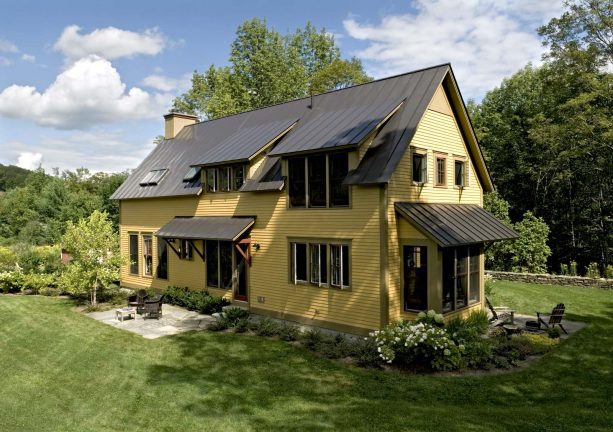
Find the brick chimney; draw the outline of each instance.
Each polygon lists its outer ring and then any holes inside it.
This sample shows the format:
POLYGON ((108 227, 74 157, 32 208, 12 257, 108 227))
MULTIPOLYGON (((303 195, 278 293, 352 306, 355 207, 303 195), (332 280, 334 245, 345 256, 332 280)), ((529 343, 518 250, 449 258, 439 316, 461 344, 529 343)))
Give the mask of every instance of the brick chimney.
POLYGON ((181 113, 173 113, 175 112, 164 115, 165 123, 165 139, 171 139, 175 138, 178 133, 186 126, 194 124, 198 122, 198 117, 194 115, 181 113))

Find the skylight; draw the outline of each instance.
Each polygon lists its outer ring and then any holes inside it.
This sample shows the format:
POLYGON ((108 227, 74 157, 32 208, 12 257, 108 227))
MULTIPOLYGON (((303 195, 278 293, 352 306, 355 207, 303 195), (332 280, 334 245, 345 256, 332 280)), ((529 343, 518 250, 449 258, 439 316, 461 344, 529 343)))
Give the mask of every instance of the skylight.
POLYGON ((200 174, 200 167, 190 167, 188 171, 186 173, 183 178, 183 182, 191 182, 197 179, 200 174))
POLYGON ((146 174, 144 178, 139 182, 140 186, 154 186, 158 184, 162 179, 168 171, 168 169, 159 169, 157 170, 153 170, 146 174))

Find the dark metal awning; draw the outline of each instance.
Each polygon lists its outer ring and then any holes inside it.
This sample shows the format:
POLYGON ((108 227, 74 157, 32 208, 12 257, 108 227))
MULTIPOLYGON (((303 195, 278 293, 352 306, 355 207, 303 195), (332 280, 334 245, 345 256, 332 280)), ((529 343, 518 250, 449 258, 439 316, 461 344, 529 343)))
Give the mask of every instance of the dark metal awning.
POLYGON ((155 235, 161 238, 222 240, 229 241, 235 241, 247 230, 255 223, 255 218, 251 217, 208 216, 203 217, 176 217, 157 231, 155 235))
POLYGON ((395 207, 396 211, 429 238, 442 247, 448 247, 481 243, 518 238, 518 234, 480 206, 469 204, 433 204, 396 202, 395 207))

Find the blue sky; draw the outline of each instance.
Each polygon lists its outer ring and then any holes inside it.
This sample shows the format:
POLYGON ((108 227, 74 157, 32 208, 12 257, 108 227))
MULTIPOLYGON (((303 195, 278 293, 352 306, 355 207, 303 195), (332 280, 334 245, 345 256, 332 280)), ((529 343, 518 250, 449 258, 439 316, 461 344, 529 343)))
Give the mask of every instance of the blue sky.
POLYGON ((227 1, 222 2, 170 1, 14 1, 0 0, 0 163, 34 167, 69 169, 85 166, 94 171, 117 171, 134 168, 152 148, 152 139, 163 132, 163 116, 173 97, 185 90, 192 70, 205 70, 210 64, 225 65, 237 26, 247 19, 257 17, 266 19, 269 25, 284 33, 303 26, 307 21, 334 33, 345 57, 354 55, 362 59, 368 73, 379 78, 448 61, 452 64, 465 98, 481 98, 485 92, 528 62, 538 63, 543 50, 534 29, 562 11, 561 1, 504 0, 326 1, 227 1))

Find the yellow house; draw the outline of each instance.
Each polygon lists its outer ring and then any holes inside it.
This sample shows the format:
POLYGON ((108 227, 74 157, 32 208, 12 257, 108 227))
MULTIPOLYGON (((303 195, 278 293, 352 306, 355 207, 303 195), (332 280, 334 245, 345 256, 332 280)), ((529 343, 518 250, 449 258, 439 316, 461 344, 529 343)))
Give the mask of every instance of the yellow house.
POLYGON ((111 197, 120 201, 121 250, 130 260, 120 273, 123 286, 137 288, 179 286, 223 296, 257 314, 359 334, 381 327, 394 320, 414 318, 419 311, 433 309, 450 317, 483 307, 483 250, 493 241, 516 237, 515 233, 482 209, 483 193, 494 188, 450 66, 445 64, 344 89, 200 123, 195 116, 173 113, 165 115, 165 138, 111 197))

